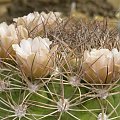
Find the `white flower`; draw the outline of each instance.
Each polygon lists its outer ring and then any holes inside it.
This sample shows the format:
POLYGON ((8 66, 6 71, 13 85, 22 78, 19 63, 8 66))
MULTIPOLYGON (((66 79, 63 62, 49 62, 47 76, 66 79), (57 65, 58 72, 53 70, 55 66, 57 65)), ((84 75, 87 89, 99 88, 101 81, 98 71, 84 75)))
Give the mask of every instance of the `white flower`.
POLYGON ((23 39, 20 43, 20 45, 16 44, 12 45, 14 50, 15 50, 17 57, 19 60, 22 68, 26 75, 30 77, 30 76, 37 77, 41 77, 48 74, 50 71, 51 70, 52 70, 54 60, 53 62, 53 59, 55 50, 56 52, 57 46, 55 46, 51 49, 50 50, 50 45, 53 43, 47 38, 35 37, 37 38, 31 39, 33 38, 23 39))
POLYGON ((57 19, 61 20, 60 15, 62 15, 58 12, 49 12, 47 15, 45 12, 41 12, 40 14, 37 12, 33 12, 35 13, 30 13, 26 16, 15 18, 12 20, 14 21, 18 24, 16 25, 22 25, 30 31, 30 32, 34 30, 35 31, 39 32, 39 31, 43 30, 45 24, 46 25, 48 26, 54 24, 55 23, 57 19))
POLYGON ((98 83, 102 84, 103 83, 107 83, 112 82, 112 79, 114 75, 117 79, 117 75, 120 71, 120 52, 115 48, 113 49, 111 50, 113 51, 111 51, 107 49, 99 49, 101 50, 92 49, 91 52, 90 52, 86 50, 84 53, 83 72, 84 70, 84 79, 89 82, 94 83, 98 83))
POLYGON ((1 46, 0 51, 0 57, 2 57, 6 56, 7 53, 11 53, 12 51, 12 46, 11 48, 12 44, 19 42, 18 41, 18 39, 15 26, 13 25, 15 24, 7 25, 8 24, 4 22, 0 24, 0 40, 1 44, 0 48, 1 46))

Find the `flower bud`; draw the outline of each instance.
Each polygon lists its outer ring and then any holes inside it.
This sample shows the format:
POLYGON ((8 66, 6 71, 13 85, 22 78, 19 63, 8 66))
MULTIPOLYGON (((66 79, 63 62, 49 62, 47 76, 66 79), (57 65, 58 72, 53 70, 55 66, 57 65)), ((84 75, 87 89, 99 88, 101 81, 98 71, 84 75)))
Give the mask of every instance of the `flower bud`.
POLYGON ((112 82, 112 81, 117 79, 118 78, 118 74, 120 71, 120 52, 115 48, 113 49, 111 50, 113 51, 111 51, 107 49, 98 49, 100 50, 93 49, 89 52, 87 49, 84 53, 84 55, 83 70, 84 78, 85 80, 91 83, 103 84, 112 82))

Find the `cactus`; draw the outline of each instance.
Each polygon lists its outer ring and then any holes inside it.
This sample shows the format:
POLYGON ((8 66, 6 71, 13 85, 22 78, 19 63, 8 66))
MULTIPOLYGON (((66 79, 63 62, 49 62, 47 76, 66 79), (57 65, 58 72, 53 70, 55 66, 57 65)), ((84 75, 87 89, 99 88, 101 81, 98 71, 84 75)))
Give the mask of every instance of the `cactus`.
POLYGON ((119 33, 117 29, 109 27, 106 20, 101 22, 99 21, 93 21, 73 20, 61 18, 59 13, 55 13, 51 12, 47 14, 43 12, 39 13, 35 12, 23 17, 13 19, 15 22, 12 24, 13 28, 5 23, 0 23, 0 38, 1 42, 0 57, 1 58, 0 63, 0 119, 3 120, 120 120, 120 100, 119 89, 120 91, 119 82, 120 61, 119 57, 120 55, 119 38, 119 33))

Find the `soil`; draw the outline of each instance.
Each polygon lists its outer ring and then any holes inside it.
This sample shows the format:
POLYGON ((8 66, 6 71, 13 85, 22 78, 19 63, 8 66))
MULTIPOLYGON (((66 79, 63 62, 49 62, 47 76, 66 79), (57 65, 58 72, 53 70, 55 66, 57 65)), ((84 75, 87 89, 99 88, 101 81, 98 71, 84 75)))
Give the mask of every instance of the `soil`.
POLYGON ((108 4, 107 0, 80 0, 79 4, 78 5, 78 11, 79 11, 84 13, 89 15, 88 16, 94 17, 92 16, 98 15, 106 17, 110 17, 111 18, 115 17, 115 13, 116 11, 114 7, 109 3, 108 4))

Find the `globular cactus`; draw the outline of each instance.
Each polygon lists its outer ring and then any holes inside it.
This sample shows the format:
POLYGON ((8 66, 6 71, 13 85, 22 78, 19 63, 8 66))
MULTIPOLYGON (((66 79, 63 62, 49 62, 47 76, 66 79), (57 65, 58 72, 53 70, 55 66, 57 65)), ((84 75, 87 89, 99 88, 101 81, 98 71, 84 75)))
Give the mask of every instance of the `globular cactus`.
POLYGON ((15 22, 10 25, 3 23, 0 24, 0 41, 1 39, 0 53, 0 120, 120 120, 120 89, 119 85, 120 71, 120 40, 119 33, 116 28, 112 28, 107 25, 107 21, 89 21, 77 20, 61 18, 60 13, 51 12, 47 14, 43 12, 42 13, 34 12, 26 16, 18 18, 13 19, 15 22))

